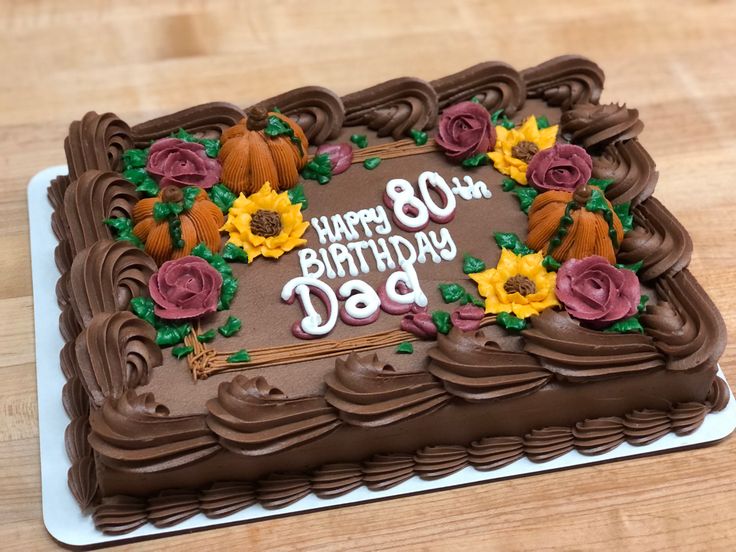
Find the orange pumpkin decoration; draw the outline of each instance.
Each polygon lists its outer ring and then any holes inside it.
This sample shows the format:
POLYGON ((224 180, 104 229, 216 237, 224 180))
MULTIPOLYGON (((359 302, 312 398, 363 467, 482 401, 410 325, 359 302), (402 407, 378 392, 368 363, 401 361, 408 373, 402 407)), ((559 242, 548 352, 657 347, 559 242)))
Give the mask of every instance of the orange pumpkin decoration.
POLYGON ((292 188, 299 180, 299 174, 308 161, 308 141, 300 126, 287 117, 277 112, 269 112, 257 106, 248 110, 247 115, 241 122, 225 131, 220 138, 221 144, 219 159, 222 167, 221 181, 234 192, 249 195, 258 191, 267 181, 276 192, 292 188), (288 132, 273 136, 267 134, 270 117, 274 117, 284 124, 282 128, 288 132))
POLYGON ((221 245, 219 229, 224 223, 223 213, 208 197, 204 190, 199 190, 190 209, 186 209, 174 217, 179 221, 183 246, 177 247, 173 240, 170 229, 170 219, 157 220, 154 216, 154 207, 156 203, 179 203, 184 201, 183 190, 175 186, 167 186, 155 197, 142 199, 134 206, 132 214, 134 224, 133 233, 145 244, 145 250, 155 261, 159 265, 170 259, 176 259, 189 255, 194 247, 203 241, 212 252, 219 252, 221 245))
POLYGON ((593 255, 600 255, 615 265, 617 248, 624 236, 623 227, 611 204, 599 189, 583 185, 573 192, 561 191, 548 191, 537 196, 530 207, 528 215, 528 233, 526 244, 533 249, 551 255, 560 262, 570 259, 580 259, 593 255), (592 196, 594 188, 600 195, 599 199, 607 204, 611 226, 601 210, 586 210, 586 205, 592 196))

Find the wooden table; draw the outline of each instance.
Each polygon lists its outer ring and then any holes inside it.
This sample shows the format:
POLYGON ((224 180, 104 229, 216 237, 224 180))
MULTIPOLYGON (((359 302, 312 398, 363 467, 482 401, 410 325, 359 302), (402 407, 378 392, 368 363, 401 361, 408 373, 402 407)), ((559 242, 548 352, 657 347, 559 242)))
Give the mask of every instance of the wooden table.
MULTIPOLYGON (((639 109, 646 128, 641 138, 661 170, 656 196, 684 223, 696 244, 691 269, 721 309, 732 334, 736 332, 736 199, 736 5, 723 2, 616 2, 585 0, 558 6, 556 2, 507 2, 493 9, 490 2, 407 2, 357 3, 283 2, 249 6, 236 2, 153 2, 9 1, 0 3, 0 233, 3 253, 0 268, 0 548, 27 550, 54 546, 42 524, 26 190, 29 177, 43 167, 65 162, 62 144, 69 122, 87 110, 112 111, 131 123, 217 98, 242 105, 300 85, 321 84, 343 94, 395 76, 412 75, 431 80, 484 60, 501 59, 521 69, 562 53, 577 52, 596 60, 608 74, 602 101, 623 101, 639 109)), ((444 549, 655 548, 710 549, 736 545, 736 438, 713 447, 285 518, 151 541, 142 548, 355 549, 444 549)), ((721 362, 728 378, 736 384, 736 348, 729 346, 721 362)))

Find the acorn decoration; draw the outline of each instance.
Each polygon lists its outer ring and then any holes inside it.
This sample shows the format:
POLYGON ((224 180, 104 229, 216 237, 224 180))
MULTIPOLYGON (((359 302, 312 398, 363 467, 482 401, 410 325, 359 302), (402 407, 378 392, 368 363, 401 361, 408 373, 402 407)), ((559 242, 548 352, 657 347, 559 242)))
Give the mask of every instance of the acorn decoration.
POLYGON ((220 138, 221 144, 219 159, 222 166, 221 181, 236 194, 243 192, 246 196, 258 191, 268 181, 274 191, 279 192, 292 188, 298 183, 300 172, 308 161, 308 141, 300 126, 287 117, 276 111, 268 112, 264 107, 254 106, 247 111, 246 116, 241 122, 225 131, 220 138))
POLYGON ((133 232, 144 244, 145 251, 160 265, 168 260, 180 258, 189 255, 194 247, 202 242, 213 252, 219 252, 221 245, 219 229, 223 224, 224 220, 223 212, 208 198, 206 191, 196 187, 181 188, 172 185, 164 187, 156 197, 142 199, 134 206, 132 214, 134 225, 133 232))
POLYGON ((613 207, 598 187, 582 184, 574 192, 560 191, 548 191, 537 196, 529 209, 527 246, 538 251, 543 251, 559 262, 571 259, 580 259, 593 255, 598 255, 608 259, 611 264, 615 264, 617 251, 624 236, 624 230, 621 222, 613 207))

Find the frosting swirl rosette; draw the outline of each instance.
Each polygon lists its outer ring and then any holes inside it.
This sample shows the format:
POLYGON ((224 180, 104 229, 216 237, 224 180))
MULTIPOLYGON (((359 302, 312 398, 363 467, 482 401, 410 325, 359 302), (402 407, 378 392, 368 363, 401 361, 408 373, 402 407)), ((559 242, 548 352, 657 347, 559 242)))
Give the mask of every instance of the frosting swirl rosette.
POLYGON ((540 151, 534 155, 528 165, 526 175, 528 182, 538 190, 543 192, 551 190, 574 191, 578 186, 588 183, 592 173, 592 159, 582 147, 570 144, 558 144, 548 149, 540 151))
POLYGON ((446 156, 453 161, 461 161, 475 155, 488 152, 495 145, 496 135, 488 112, 482 105, 469 101, 465 101, 452 106, 444 110, 438 124, 438 131, 435 139, 438 145, 443 149, 446 156))
POLYGON ((155 304, 154 312, 160 319, 174 320, 196 318, 216 311, 222 285, 222 277, 220 273, 202 258, 194 256, 187 256, 182 258, 168 261, 162 264, 159 270, 149 279, 149 292, 155 304))
POLYGON ((163 187, 170 185, 175 185, 180 187, 195 186, 206 189, 211 187, 220 180, 221 167, 218 161, 207 156, 204 146, 198 143, 190 142, 175 138, 164 138, 153 143, 149 150, 146 166, 146 171, 163 187))
POLYGON ((637 311, 640 300, 640 283, 635 273, 630 270, 617 268, 600 256, 591 256, 583 259, 572 259, 565 261, 557 272, 556 293, 558 300, 562 302, 569 314, 595 328, 603 328, 617 321, 634 315, 637 311))

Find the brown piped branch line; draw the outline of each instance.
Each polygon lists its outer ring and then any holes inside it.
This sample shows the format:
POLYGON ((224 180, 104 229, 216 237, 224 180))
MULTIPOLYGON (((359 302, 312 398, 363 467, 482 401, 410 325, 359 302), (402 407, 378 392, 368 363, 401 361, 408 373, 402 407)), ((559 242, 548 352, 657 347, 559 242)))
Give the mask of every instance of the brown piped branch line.
MULTIPOLYGON (((404 139, 385 143, 360 149, 354 149, 353 153, 352 164, 362 163, 367 159, 379 156, 382 160, 422 154, 440 150, 433 138, 429 138, 426 144, 420 146, 416 145, 413 139, 404 139)), ((309 160, 313 159, 314 155, 310 155, 309 160)))

